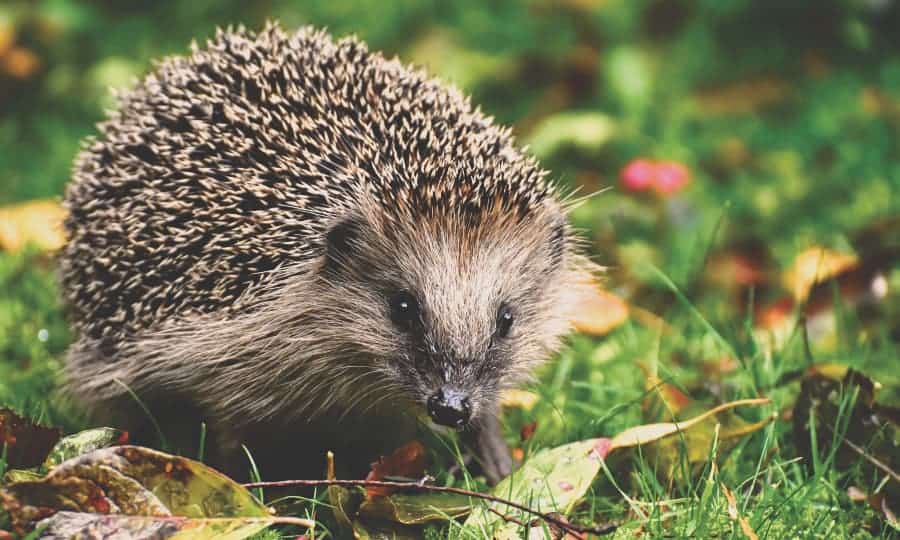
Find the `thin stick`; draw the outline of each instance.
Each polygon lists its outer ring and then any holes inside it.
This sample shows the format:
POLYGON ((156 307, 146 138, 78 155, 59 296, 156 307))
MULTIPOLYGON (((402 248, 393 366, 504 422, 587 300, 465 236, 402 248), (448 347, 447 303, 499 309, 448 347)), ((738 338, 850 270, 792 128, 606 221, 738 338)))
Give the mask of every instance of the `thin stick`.
POLYGON ((581 534, 586 533, 601 535, 609 534, 615 531, 617 526, 613 524, 596 527, 572 524, 553 515, 536 510, 524 505, 491 495, 453 487, 437 486, 416 482, 379 481, 371 480, 335 480, 291 480, 264 482, 256 482, 243 484, 244 488, 293 487, 303 486, 310 487, 334 485, 356 487, 383 487, 420 490, 451 493, 467 496, 505 505, 538 517, 567 531, 581 534))

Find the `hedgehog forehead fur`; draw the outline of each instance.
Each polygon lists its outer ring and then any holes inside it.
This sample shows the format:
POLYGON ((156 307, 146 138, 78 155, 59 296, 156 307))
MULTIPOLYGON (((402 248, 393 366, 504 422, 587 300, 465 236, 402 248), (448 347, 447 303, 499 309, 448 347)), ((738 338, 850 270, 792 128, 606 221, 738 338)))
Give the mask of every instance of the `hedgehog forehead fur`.
POLYGON ((313 401, 319 407, 397 388, 414 401, 452 377, 484 393, 484 404, 495 400, 497 390, 516 381, 558 344, 589 265, 577 253, 557 190, 532 158, 516 149, 509 130, 495 125, 455 89, 373 52, 352 37, 333 42, 325 33, 308 28, 289 34, 272 23, 257 34, 240 29, 221 31, 202 49, 194 45, 190 56, 168 58, 132 90, 119 95, 119 105, 80 154, 66 196, 68 241, 60 261, 63 289, 79 339, 68 354, 69 389, 89 403, 119 396, 123 383, 138 391, 165 391, 193 395, 202 406, 231 421, 277 415, 290 406, 296 417, 313 401), (415 344, 389 326, 384 297, 400 287, 419 293, 430 323, 415 344), (518 313, 514 341, 493 344, 497 310, 503 302, 514 302, 518 313), (438 365, 422 367, 422 349, 444 360, 438 365), (255 376, 265 359, 267 377, 255 376))

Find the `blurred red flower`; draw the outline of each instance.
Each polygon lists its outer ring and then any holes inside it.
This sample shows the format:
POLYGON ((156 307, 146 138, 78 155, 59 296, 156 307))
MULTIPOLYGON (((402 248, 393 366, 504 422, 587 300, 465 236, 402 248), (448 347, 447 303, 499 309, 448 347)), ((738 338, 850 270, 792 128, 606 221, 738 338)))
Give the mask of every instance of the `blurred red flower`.
POLYGON ((689 183, 690 175, 686 166, 678 162, 672 161, 661 161, 656 164, 654 188, 658 194, 665 196, 671 195, 683 189, 689 183))
POLYGON ((626 190, 634 192, 653 191, 658 195, 667 197, 682 190, 690 182, 690 171, 685 165, 679 162, 670 160, 656 161, 644 158, 637 158, 628 163, 621 171, 621 183, 626 190))
POLYGON ((627 190, 636 192, 645 191, 651 188, 654 182, 655 170, 655 164, 649 160, 640 158, 630 161, 623 169, 621 175, 621 180, 622 184, 627 190))

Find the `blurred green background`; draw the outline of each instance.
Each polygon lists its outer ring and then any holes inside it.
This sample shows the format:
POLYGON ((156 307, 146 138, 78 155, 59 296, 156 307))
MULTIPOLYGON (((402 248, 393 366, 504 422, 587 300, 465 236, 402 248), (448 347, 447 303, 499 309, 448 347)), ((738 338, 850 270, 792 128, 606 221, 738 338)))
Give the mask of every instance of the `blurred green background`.
MULTIPOLYGON (((641 402, 652 373, 706 403, 762 395, 773 397, 772 409, 787 414, 797 395, 797 385, 784 389, 781 378, 816 361, 846 363, 879 378, 885 386, 880 399, 897 404, 900 349, 900 200, 900 0, 760 0, 304 1, 143 1, 5 0, 0 5, 0 206, 61 197, 78 146, 114 104, 109 88, 126 88, 153 67, 153 59, 186 52, 192 39, 201 43, 219 27, 240 23, 254 29, 275 18, 288 29, 312 23, 340 36, 355 33, 375 49, 422 66, 472 95, 474 102, 513 130, 561 183, 587 197, 572 215, 597 262, 609 267, 606 286, 630 305, 633 318, 603 339, 581 336, 542 374, 541 403, 532 413, 507 416, 508 439, 516 441, 520 427, 537 418, 538 433, 527 448, 607 434, 651 420, 641 402), (671 190, 638 189, 641 166, 664 164, 679 177, 671 190), (833 281, 813 287, 797 275, 842 259, 833 281)), ((69 334, 57 298, 51 254, 31 248, 0 250, 0 403, 72 430, 85 425, 76 410, 52 397, 69 334)), ((773 507, 786 537, 856 528, 855 520, 832 521, 835 496, 847 483, 828 484, 797 469, 788 422, 780 422, 746 445, 722 475, 735 485, 753 475, 763 456, 793 472, 752 505, 754 523, 771 522, 773 507)), ((599 511, 630 515, 616 491, 592 501, 599 511)), ((637 496, 649 501, 669 495, 671 489, 653 485, 637 496)))

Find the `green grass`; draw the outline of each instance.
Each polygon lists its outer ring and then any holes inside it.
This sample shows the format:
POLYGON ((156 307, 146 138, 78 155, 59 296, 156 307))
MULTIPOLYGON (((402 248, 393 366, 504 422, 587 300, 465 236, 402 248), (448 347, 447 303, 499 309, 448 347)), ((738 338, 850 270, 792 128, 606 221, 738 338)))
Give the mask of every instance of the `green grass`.
MULTIPOLYGON (((428 66, 431 71, 462 86, 490 114, 513 126, 520 141, 531 144, 553 176, 583 196, 615 186, 586 200, 571 213, 596 262, 610 267, 606 284, 633 304, 666 320, 666 332, 633 319, 604 337, 573 336, 567 348, 542 370, 533 391, 542 397, 530 413, 511 409, 504 418, 508 441, 530 455, 542 448, 591 437, 607 436, 654 419, 642 407, 647 397, 645 368, 696 400, 698 410, 732 399, 768 396, 772 405, 740 413, 755 422, 776 411, 780 419, 730 448, 711 448, 709 464, 696 471, 680 465, 672 483, 658 476, 651 456, 631 455, 612 462, 574 517, 622 523, 615 537, 743 538, 739 524, 729 518, 722 483, 734 492, 740 513, 761 538, 888 538, 897 536, 867 504, 849 501, 846 488, 888 489, 860 465, 847 466, 827 454, 803 461, 789 421, 782 418, 798 399, 800 381, 781 384, 783 377, 814 363, 844 363, 883 383, 879 401, 896 406, 900 401, 897 361, 900 356, 900 269, 887 248, 900 246, 900 203, 900 65, 896 53, 900 5, 842 1, 752 2, 737 0, 571 2, 552 8, 545 2, 354 2, 339 0, 304 2, 153 2, 136 12, 101 3, 56 0, 40 3, 13 1, 0 6, 0 30, 14 28, 14 43, 35 52, 42 67, 23 79, 0 73, 0 204, 61 195, 78 144, 110 104, 107 86, 122 86, 147 69, 151 58, 183 51, 190 39, 208 37, 215 26, 239 21, 256 27, 267 17, 279 17, 289 27, 310 23, 331 28, 335 34, 358 33, 373 47, 428 66), (799 326, 788 326, 778 339, 758 328, 759 310, 788 294, 780 280, 798 253, 817 245, 871 260, 887 285, 888 295, 876 303, 859 305, 839 295, 806 336, 799 326), (621 167, 636 157, 678 160, 691 170, 691 184, 675 197, 661 199, 630 193, 617 185, 621 167), (754 287, 740 287, 718 263, 736 254, 755 259, 767 276, 754 287), (533 438, 519 442, 520 428, 534 420, 538 427, 533 438), (734 369, 714 367, 729 358, 734 369)), ((64 352, 70 340, 55 282, 52 257, 32 249, 22 253, 0 252, 0 403, 71 432, 87 425, 81 413, 56 395, 64 352)), ((441 483, 478 486, 477 480, 447 476, 453 452, 444 448, 447 459, 431 471, 441 483)), ((300 515, 329 513, 321 502, 297 501, 300 515)), ((432 538, 458 537, 459 528, 429 530, 432 538)), ((847 417, 817 428, 839 432, 847 417)))

